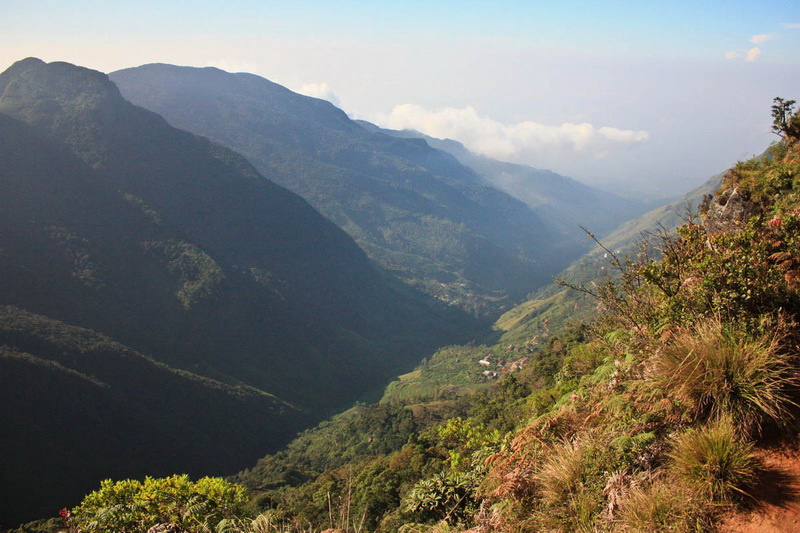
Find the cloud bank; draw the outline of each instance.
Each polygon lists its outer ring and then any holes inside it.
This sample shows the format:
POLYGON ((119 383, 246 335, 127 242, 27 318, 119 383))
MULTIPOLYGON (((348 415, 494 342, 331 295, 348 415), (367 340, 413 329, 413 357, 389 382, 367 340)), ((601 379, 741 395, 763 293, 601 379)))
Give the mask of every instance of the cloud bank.
POLYGON ((340 100, 327 83, 321 82, 323 83, 307 83, 298 89, 297 92, 305 95, 326 100, 337 106, 340 106, 340 100))
POLYGON ((396 105, 390 114, 380 114, 372 119, 382 127, 399 130, 412 129, 433 137, 455 139, 472 151, 501 160, 525 162, 535 160, 537 156, 578 154, 596 158, 604 157, 617 147, 641 143, 649 139, 649 133, 645 131, 624 130, 606 126, 598 127, 588 123, 564 123, 558 126, 540 124, 532 121, 526 121, 514 124, 505 124, 480 115, 473 107, 459 108, 449 107, 433 111, 414 104, 396 105))

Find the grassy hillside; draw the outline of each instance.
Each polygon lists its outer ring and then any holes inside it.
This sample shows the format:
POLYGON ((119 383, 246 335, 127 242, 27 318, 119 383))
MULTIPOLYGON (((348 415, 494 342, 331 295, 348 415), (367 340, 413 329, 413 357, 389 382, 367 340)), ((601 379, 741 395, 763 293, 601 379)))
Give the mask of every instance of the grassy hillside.
MULTIPOLYGON (((660 238, 658 259, 643 255, 621 266, 618 279, 594 286, 601 312, 591 327, 552 334, 520 371, 468 396, 453 388, 453 397, 460 397, 467 414, 413 433, 402 447, 386 455, 371 450, 292 488, 268 489, 256 500, 266 512, 261 519, 290 531, 303 527, 379 531, 713 531, 727 512, 761 501, 756 488, 762 479, 776 479, 760 461, 774 446, 796 441, 800 368, 796 323, 800 316, 800 217, 800 139, 789 136, 769 150, 766 157, 741 163, 727 173, 716 199, 703 205, 703 224, 688 222, 673 236, 660 238), (726 231, 713 231, 721 222, 728 225, 726 231)), ((500 347, 450 348, 426 364, 458 380, 477 355, 500 347), (453 364, 463 358, 467 364, 459 371, 453 364)), ((407 383, 424 382, 425 364, 393 385, 386 397, 407 383)), ((510 332, 524 324, 510 313, 503 322, 510 332)), ((427 399, 442 397, 442 390, 429 389, 427 399)), ((258 489, 258 476, 240 478, 258 489)))

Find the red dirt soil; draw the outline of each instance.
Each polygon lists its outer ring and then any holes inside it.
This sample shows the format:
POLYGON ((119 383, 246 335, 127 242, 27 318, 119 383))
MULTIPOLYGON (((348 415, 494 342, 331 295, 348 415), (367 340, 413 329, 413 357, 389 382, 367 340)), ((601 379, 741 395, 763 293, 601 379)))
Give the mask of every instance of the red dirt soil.
POLYGON ((761 451, 759 455, 763 468, 758 484, 749 491, 753 498, 748 508, 728 515, 720 524, 719 531, 723 533, 789 533, 800 532, 800 452, 797 448, 789 449, 784 448, 761 451))

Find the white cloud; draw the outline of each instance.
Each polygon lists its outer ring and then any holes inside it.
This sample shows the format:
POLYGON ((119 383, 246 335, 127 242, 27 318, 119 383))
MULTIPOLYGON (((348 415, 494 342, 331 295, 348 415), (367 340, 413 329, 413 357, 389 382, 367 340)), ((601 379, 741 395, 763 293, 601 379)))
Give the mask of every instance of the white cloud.
POLYGON ((469 149, 488 156, 511 161, 535 161, 537 157, 551 156, 559 154, 581 154, 597 158, 606 157, 614 148, 643 142, 649 140, 649 133, 645 131, 624 130, 611 127, 597 127, 588 123, 564 123, 558 126, 540 124, 532 121, 526 121, 514 124, 505 124, 481 115, 472 107, 460 108, 449 107, 433 111, 414 104, 396 105, 390 114, 379 114, 372 119, 383 127, 394 129, 413 129, 433 137, 454 139, 461 142, 469 149))
POLYGON ((319 83, 307 83, 298 89, 297 92, 305 95, 326 100, 337 106, 340 106, 340 100, 327 83, 323 82, 319 83))
POLYGON ((246 72, 248 73, 257 72, 258 66, 254 63, 242 61, 225 59, 217 59, 215 60, 207 61, 206 65, 218 68, 227 72, 236 73, 246 72))
POLYGON ((756 44, 761 44, 765 42, 774 38, 776 36, 773 34, 756 34, 751 37, 750 42, 756 44))
POLYGON ((800 29, 800 23, 781 23, 781 26, 785 27, 783 28, 794 29, 800 29))
POLYGON ((738 58, 741 54, 735 51, 729 51, 725 53, 725 58, 728 60, 732 60, 738 58))
POLYGON ((756 47, 749 50, 748 51, 746 55, 746 60, 749 62, 753 62, 761 55, 762 51, 757 47, 756 47))

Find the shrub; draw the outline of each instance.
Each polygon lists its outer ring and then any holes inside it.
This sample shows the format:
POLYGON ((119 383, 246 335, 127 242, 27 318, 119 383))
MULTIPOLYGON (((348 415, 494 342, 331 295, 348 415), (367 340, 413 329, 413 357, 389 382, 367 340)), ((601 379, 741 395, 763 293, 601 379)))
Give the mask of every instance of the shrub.
POLYGON ((450 524, 454 524, 462 521, 473 515, 477 509, 477 499, 475 494, 480 478, 477 473, 441 472, 430 478, 419 481, 414 486, 406 495, 403 502, 403 510, 417 521, 422 522, 444 521, 450 524))
POLYGON ((726 327, 717 319, 709 319, 690 329, 683 330, 656 355, 655 362, 656 379, 662 386, 685 406, 693 417, 728 418, 746 435, 753 430, 759 431, 764 421, 782 422, 788 414, 788 407, 793 404, 788 389, 796 383, 789 357, 780 348, 778 336, 749 339, 742 333, 726 327))
POLYGON ((756 477, 757 463, 753 454, 752 445, 742 440, 736 433, 730 421, 721 420, 707 426, 689 430, 678 437, 673 448, 669 454, 672 469, 679 479, 696 488, 698 492, 714 501, 721 502, 728 501, 738 495, 746 495, 745 489, 756 477))
POLYGON ((146 478, 143 483, 136 480, 113 481, 108 479, 102 483, 100 488, 86 496, 80 505, 72 511, 71 521, 81 531, 93 531, 127 533, 145 533, 154 526, 173 526, 181 531, 203 531, 209 527, 213 528, 222 521, 240 514, 246 502, 246 495, 244 487, 230 483, 220 478, 203 478, 194 483, 186 475, 176 475, 165 478, 146 478))

